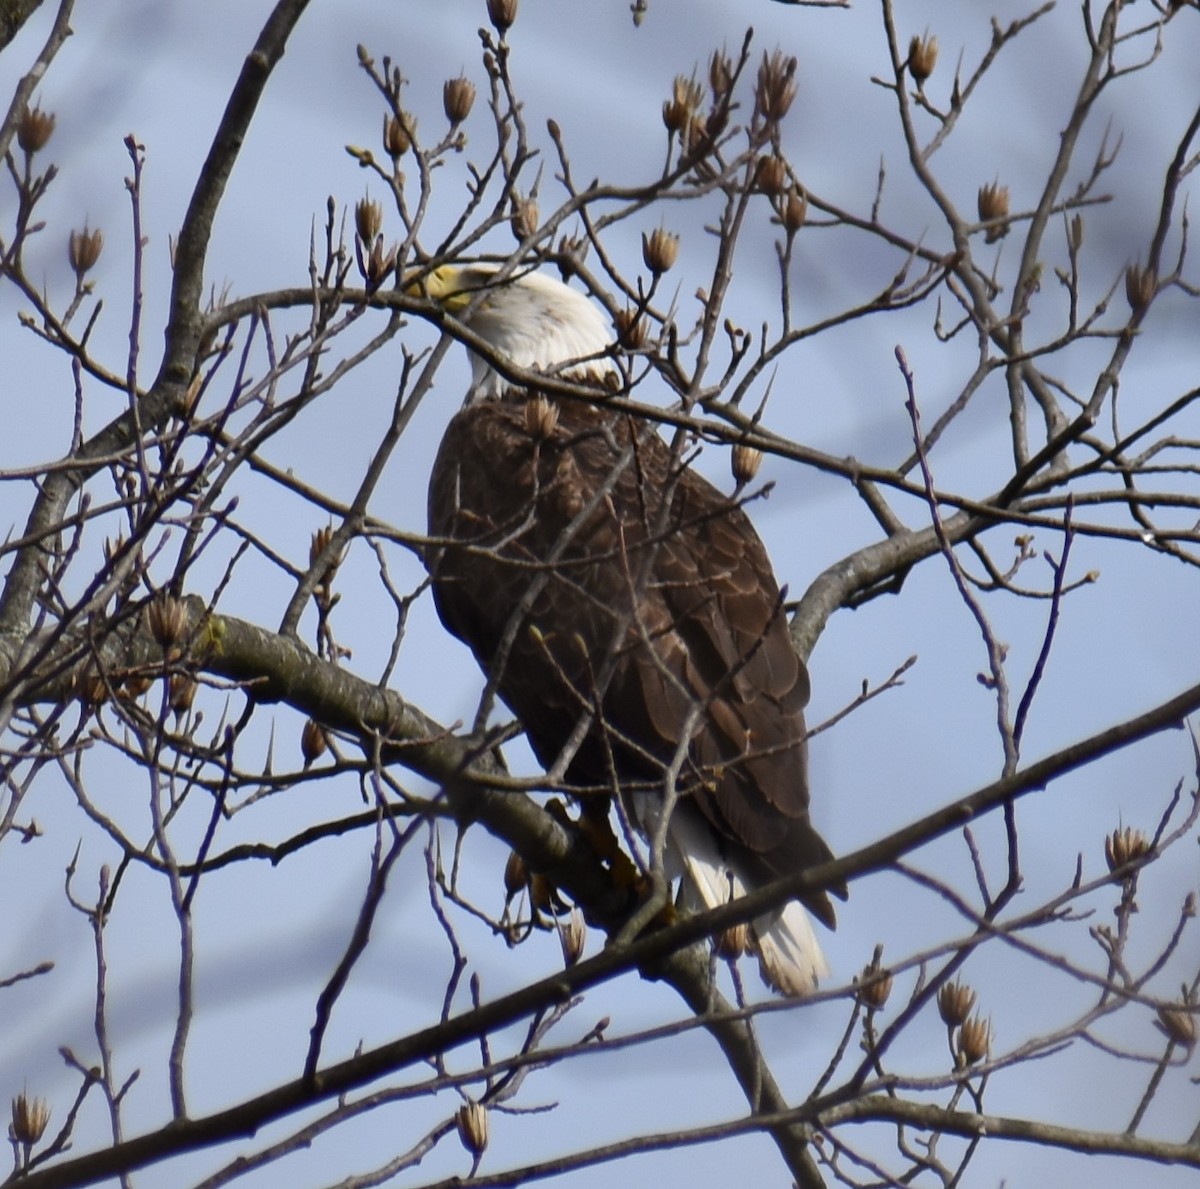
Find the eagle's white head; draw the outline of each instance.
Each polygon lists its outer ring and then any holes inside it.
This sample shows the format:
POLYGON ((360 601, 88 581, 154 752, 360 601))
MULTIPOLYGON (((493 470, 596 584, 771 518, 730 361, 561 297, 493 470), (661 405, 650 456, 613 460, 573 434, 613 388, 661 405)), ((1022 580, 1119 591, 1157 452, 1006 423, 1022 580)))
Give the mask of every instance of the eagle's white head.
MULTIPOLYGON (((584 295, 541 272, 526 272, 497 282, 497 266, 479 264, 466 266, 444 265, 410 288, 435 300, 518 368, 552 373, 564 379, 601 380, 616 369, 607 354, 613 340, 611 328, 601 310, 584 295)), ((480 356, 471 351, 473 399, 481 399, 501 395, 511 385, 480 356)))

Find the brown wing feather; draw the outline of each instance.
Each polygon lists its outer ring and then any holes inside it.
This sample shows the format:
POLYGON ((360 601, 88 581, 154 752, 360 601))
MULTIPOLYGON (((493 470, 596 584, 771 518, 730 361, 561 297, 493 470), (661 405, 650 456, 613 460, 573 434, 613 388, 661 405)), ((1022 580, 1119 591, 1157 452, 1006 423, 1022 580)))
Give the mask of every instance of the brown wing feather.
MULTIPOLYGON (((761 881, 832 857, 809 821, 804 707, 809 693, 807 673, 791 645, 768 557, 747 516, 704 479, 679 465, 654 431, 604 407, 564 401, 548 437, 527 428, 523 395, 469 405, 452 420, 439 450, 429 493, 429 533, 443 542, 430 556, 436 605, 446 628, 468 643, 522 723, 541 763, 552 765, 583 713, 599 704, 604 725, 592 727, 568 770, 572 780, 588 785, 608 785, 613 761, 620 781, 654 782, 670 762, 696 704, 702 706, 680 784, 748 877, 761 881)), ((828 924, 834 921, 828 899, 820 895, 808 905, 828 924)))

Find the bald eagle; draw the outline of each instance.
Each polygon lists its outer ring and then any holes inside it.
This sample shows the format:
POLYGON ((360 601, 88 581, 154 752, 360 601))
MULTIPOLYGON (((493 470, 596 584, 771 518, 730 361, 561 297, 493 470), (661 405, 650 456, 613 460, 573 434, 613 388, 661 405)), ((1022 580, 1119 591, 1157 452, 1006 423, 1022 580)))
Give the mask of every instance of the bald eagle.
MULTIPOLYGON (((437 610, 446 629, 465 642, 519 720, 540 763, 549 769, 563 756, 569 783, 598 791, 617 791, 637 829, 652 838, 665 805, 670 807, 664 856, 668 876, 682 875, 689 907, 713 907, 788 873, 829 860, 832 853, 810 823, 804 707, 810 694, 807 673, 790 642, 777 585, 763 544, 741 508, 681 462, 650 424, 612 408, 611 331, 605 315, 582 294, 536 271, 499 281, 493 268, 444 266, 421 281, 421 288, 511 364, 596 386, 596 400, 552 399, 510 383, 483 358, 472 353, 473 383, 465 406, 451 421, 438 451, 429 491, 430 567, 437 610)), ((752 943, 766 982, 786 994, 809 994, 827 968, 805 908, 793 903, 751 923, 752 943)), ((831 928, 836 920, 827 895, 806 898, 807 909, 831 928)))

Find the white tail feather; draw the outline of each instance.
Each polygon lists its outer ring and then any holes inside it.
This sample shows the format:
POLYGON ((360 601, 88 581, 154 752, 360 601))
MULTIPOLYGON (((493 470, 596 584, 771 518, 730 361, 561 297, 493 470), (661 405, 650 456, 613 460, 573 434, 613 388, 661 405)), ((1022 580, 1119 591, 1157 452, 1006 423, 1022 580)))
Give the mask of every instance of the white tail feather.
MULTIPOLYGON (((820 978, 828 976, 829 970, 808 914, 801 904, 793 901, 776 911, 756 918, 750 923, 753 942, 764 981, 774 989, 786 995, 807 995, 814 992, 820 978)), ((741 878, 721 859, 707 824, 677 808, 670 821, 667 863, 667 875, 682 874, 685 900, 688 907, 697 909, 714 908, 744 895, 747 889, 741 878)), ((654 816, 638 813, 644 828, 650 833, 654 825, 654 816)))
POLYGON ((788 903, 781 912, 754 919, 752 931, 756 940, 762 976, 767 983, 785 995, 810 995, 817 989, 819 980, 829 974, 829 969, 813 929, 811 918, 802 905, 794 901, 788 903))

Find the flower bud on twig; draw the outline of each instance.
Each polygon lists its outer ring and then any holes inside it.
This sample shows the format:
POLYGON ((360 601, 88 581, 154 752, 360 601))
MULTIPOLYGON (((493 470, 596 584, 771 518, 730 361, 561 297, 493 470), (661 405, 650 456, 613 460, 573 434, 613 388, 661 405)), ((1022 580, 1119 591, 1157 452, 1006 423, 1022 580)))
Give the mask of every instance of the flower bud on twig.
POLYGON ((714 52, 710 57, 708 74, 710 87, 715 101, 719 101, 730 91, 733 81, 733 64, 728 54, 723 50, 714 52))
POLYGON ((1078 252, 1083 244, 1084 238, 1085 223, 1082 214, 1076 212, 1072 217, 1069 224, 1069 242, 1073 251, 1078 252))
MULTIPOLYGON (((1010 193, 1008 187, 996 181, 980 187, 977 197, 977 206, 980 222, 986 222, 1004 219, 1008 216, 1010 207, 1010 193)), ((1007 235, 1008 227, 1005 223, 986 230, 986 242, 991 243, 1007 235)))
POLYGON ((693 79, 680 75, 674 79, 671 99, 663 103, 663 122, 669 133, 673 135, 681 132, 694 120, 703 98, 701 86, 693 79))
POLYGON ((932 74, 938 58, 938 38, 927 34, 923 37, 914 36, 910 41, 908 64, 909 72, 920 87, 932 74))
POLYGON ((443 87, 443 107, 447 118, 452 125, 457 125, 465 121, 471 112, 476 95, 476 88, 470 80, 463 75, 446 81, 443 87))
POLYGON ((792 188, 782 206, 780 217, 783 227, 789 236, 794 235, 806 221, 808 204, 806 195, 800 187, 796 186, 792 188))
POLYGON ((487 0, 487 10, 489 19, 498 32, 503 36, 516 20, 518 0, 487 0))
POLYGON ((637 350, 644 346, 647 339, 646 324, 645 319, 641 317, 640 311, 626 307, 616 312, 615 323, 616 335, 618 343, 627 350, 637 350))
POLYGON ((177 718, 181 718, 191 710, 193 705, 198 688, 198 681, 189 673, 178 672, 171 675, 168 685, 168 706, 177 718))
POLYGON ((412 147, 415 137, 416 119, 404 111, 397 115, 385 114, 384 121, 383 141, 385 150, 394 161, 401 157, 412 147))
POLYGON ((514 195, 510 220, 511 229, 516 240, 522 242, 535 234, 540 224, 540 213, 537 200, 531 196, 514 195))
POLYGON ((769 123, 778 123, 786 116, 797 94, 797 85, 795 79, 798 60, 794 57, 785 57, 779 50, 768 56, 765 53, 758 72, 755 99, 755 113, 769 123))
POLYGON ((1158 1025, 1170 1040, 1190 1051, 1195 1046, 1197 1037, 1196 1018, 1197 1007, 1185 1001, 1178 1004, 1164 1005, 1157 1010, 1158 1025))
POLYGON ((161 591, 146 606, 146 621, 152 636, 165 653, 170 653, 182 640, 187 628, 188 615, 185 603, 170 593, 161 591))
POLYGON ((45 1100, 38 1098, 30 1098, 24 1090, 12 1099, 10 1131, 12 1138, 17 1142, 30 1148, 41 1139, 48 1124, 51 1112, 45 1100))
POLYGON ((976 1015, 965 1021, 960 1028, 958 1040, 958 1054, 962 1065, 975 1064, 986 1059, 990 1051, 992 1037, 990 1019, 976 1015))
POLYGON ((643 232, 642 239, 643 260, 646 266, 655 276, 661 275, 672 268, 677 259, 679 246, 679 236, 660 227, 648 235, 643 232))
POLYGON ((86 223, 82 230, 70 232, 68 250, 69 263, 79 279, 94 267, 100 256, 103 245, 103 234, 98 230, 91 230, 86 223))
POLYGON ((577 907, 572 909, 565 926, 560 926, 559 934, 565 963, 568 967, 577 964, 583 955, 587 933, 587 925, 581 912, 577 907))
POLYGON ((864 968, 858 980, 857 995, 860 1002, 871 1011, 880 1011, 885 1006, 893 988, 893 977, 890 971, 883 970, 874 960, 864 968))
POLYGON ((1148 838, 1140 831, 1127 826, 1119 827, 1105 839, 1105 857, 1109 872, 1114 872, 1146 854, 1149 849, 1148 838))
POLYGON ((955 980, 942 986, 937 993, 937 1006, 943 1022, 950 1027, 962 1025, 969 1015, 976 1001, 975 992, 967 985, 955 980))
POLYGON ((735 961, 746 954, 750 941, 748 925, 743 922, 726 928, 716 935, 714 939, 714 950, 717 956, 728 961, 735 961))
POLYGON ((488 1111, 485 1105, 469 1099, 456 1113, 455 1120, 460 1139, 464 1147, 473 1157, 478 1158, 486 1150, 488 1143, 488 1111))
POLYGON ((74 685, 75 691, 81 702, 87 707, 94 708, 104 703, 108 699, 109 688, 103 674, 94 667, 90 666, 74 677, 74 685))
POLYGON ((527 399, 525 406, 525 426, 531 436, 540 441, 548 440, 553 434, 558 423, 559 415, 558 407, 543 396, 538 395, 527 399))
POLYGON ((309 718, 305 722, 302 731, 300 743, 305 769, 311 766, 328 749, 328 738, 323 727, 313 719, 309 718))
POLYGON ((356 231, 363 244, 368 246, 372 244, 381 232, 383 217, 382 208, 380 204, 364 196, 355 206, 355 223, 356 231))
POLYGON ((54 131, 57 119, 53 113, 43 112, 40 107, 26 107, 17 125, 17 140, 21 149, 31 156, 46 146, 54 131))
POLYGON ((1125 290, 1128 303, 1135 313, 1140 313, 1148 307, 1155 294, 1157 286, 1157 278, 1153 269, 1148 266, 1129 265, 1125 273, 1125 290))
POLYGON ((744 443, 736 443, 733 447, 731 453, 731 466, 733 477, 739 487, 753 480, 759 471, 763 457, 762 451, 755 447, 744 443))
POLYGON ((788 184, 788 173, 786 161, 778 155, 760 157, 756 164, 754 181, 756 189, 769 196, 774 196, 782 193, 788 184))

